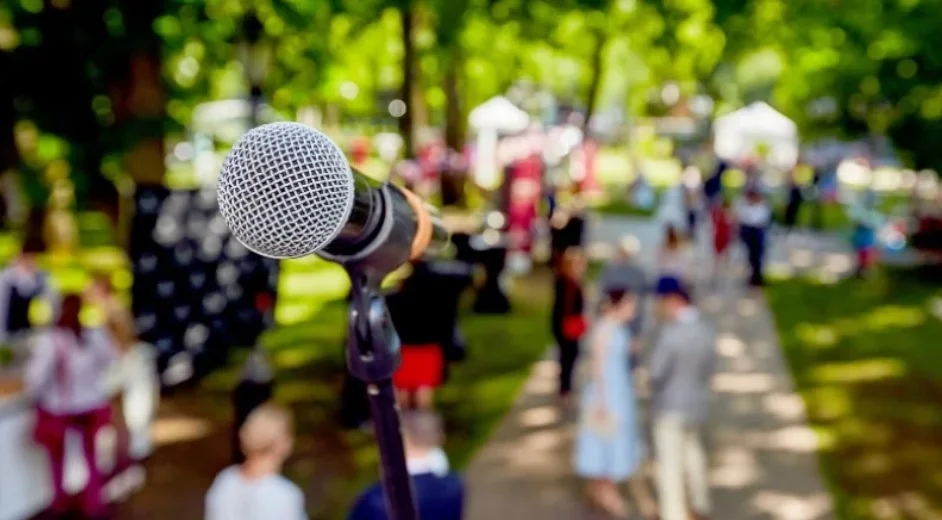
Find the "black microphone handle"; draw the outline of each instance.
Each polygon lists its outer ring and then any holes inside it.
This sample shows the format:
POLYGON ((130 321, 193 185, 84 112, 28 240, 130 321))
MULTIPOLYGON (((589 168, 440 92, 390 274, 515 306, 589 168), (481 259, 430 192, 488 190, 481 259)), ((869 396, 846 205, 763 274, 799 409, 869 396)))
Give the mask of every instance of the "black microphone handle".
POLYGON ((382 231, 385 210, 381 183, 351 168, 351 173, 354 183, 353 202, 350 214, 346 222, 332 241, 321 252, 340 259, 354 256, 375 240, 382 231))
POLYGON ((449 235, 433 208, 423 203, 417 202, 415 196, 390 183, 381 183, 352 170, 355 185, 353 207, 347 222, 335 238, 317 254, 326 260, 342 264, 348 269, 366 275, 374 281, 380 280, 412 259, 413 244, 419 231, 420 216, 428 216, 431 222, 431 234, 426 251, 434 254, 446 248, 449 242, 449 235))

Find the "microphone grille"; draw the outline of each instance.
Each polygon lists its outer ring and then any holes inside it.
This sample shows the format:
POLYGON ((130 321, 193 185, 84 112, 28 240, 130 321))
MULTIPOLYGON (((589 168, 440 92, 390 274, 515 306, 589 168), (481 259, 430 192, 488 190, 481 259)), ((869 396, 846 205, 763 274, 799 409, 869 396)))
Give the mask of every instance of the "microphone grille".
POLYGON ((220 211, 236 238, 248 248, 261 255, 276 258, 294 258, 309 255, 328 245, 344 226, 351 210, 354 197, 354 179, 348 163, 339 147, 323 133, 299 123, 271 123, 254 128, 241 137, 226 156, 217 183, 217 193, 220 211))

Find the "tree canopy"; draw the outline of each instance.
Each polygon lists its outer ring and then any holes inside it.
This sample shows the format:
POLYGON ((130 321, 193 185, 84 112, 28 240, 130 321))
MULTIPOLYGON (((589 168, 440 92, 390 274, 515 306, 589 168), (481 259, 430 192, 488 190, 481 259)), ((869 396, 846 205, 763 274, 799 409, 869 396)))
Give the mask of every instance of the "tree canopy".
POLYGON ((462 142, 467 109, 514 87, 551 94, 561 102, 587 111, 622 110, 633 116, 653 115, 665 110, 658 94, 667 83, 676 86, 682 99, 709 94, 720 113, 755 100, 766 100, 797 121, 805 136, 887 136, 910 166, 942 169, 942 152, 933 139, 942 128, 942 34, 935 28, 942 19, 942 0, 651 0, 171 0, 13 0, 0 7, 0 170, 19 170, 39 203, 43 198, 42 174, 52 161, 66 161, 83 199, 94 199, 114 175, 126 174, 147 182, 159 180, 163 161, 146 168, 139 163, 163 157, 163 140, 183 137, 195 107, 204 101, 246 96, 248 87, 235 45, 244 38, 242 21, 249 13, 261 22, 261 38, 271 57, 261 88, 273 108, 292 117, 297 110, 316 108, 336 122, 396 127, 411 134, 413 126, 443 126, 452 146, 462 142), (387 113, 388 102, 405 96, 409 111, 405 126, 387 113))

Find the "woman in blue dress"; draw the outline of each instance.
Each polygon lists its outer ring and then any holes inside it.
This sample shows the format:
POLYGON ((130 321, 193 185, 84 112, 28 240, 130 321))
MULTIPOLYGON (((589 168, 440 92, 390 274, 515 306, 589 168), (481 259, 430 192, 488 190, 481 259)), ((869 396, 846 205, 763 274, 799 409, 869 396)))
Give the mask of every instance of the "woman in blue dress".
POLYGON ((624 289, 612 288, 603 295, 599 317, 588 337, 590 342, 590 372, 581 401, 580 422, 574 453, 576 474, 588 480, 587 490, 590 500, 609 514, 618 518, 627 518, 627 508, 618 487, 619 483, 629 480, 632 493, 644 518, 656 518, 656 506, 640 475, 645 455, 637 414, 636 395, 629 362, 631 338, 628 326, 636 313, 636 297, 624 289))

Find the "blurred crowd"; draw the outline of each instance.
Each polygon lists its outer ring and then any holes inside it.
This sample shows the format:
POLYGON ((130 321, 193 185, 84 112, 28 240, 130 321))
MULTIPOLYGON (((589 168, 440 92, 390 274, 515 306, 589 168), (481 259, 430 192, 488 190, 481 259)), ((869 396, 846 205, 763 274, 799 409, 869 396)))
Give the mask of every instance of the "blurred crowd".
POLYGON ((47 455, 52 496, 48 514, 55 517, 76 513, 90 519, 105 518, 107 510, 102 489, 111 475, 135 468, 150 452, 149 429, 156 402, 156 370, 148 346, 138 343, 133 316, 117 295, 107 274, 95 275, 82 293, 57 294, 48 272, 39 267, 38 255, 46 249, 39 238, 27 238, 18 254, 0 274, 0 341, 13 354, 14 362, 21 361, 22 384, 36 411, 31 433, 33 440, 47 455), (70 496, 66 488, 69 436, 78 436, 86 477, 79 497, 70 496), (98 434, 107 427, 114 432, 114 441, 104 448, 98 434), (113 463, 107 472, 99 463, 104 449, 113 463), (43 313, 49 320, 36 320, 43 313))
MULTIPOLYGON (((549 246, 543 271, 551 273, 553 301, 549 326, 559 355, 558 406, 574 412, 579 430, 572 454, 575 472, 585 480, 589 503, 613 517, 627 518, 629 508, 620 488, 625 482, 642 517, 675 520, 710 517, 711 506, 703 428, 708 418, 716 331, 698 305, 706 294, 726 295, 739 281, 753 289, 765 285, 766 258, 773 240, 789 240, 806 205, 835 199, 833 177, 804 162, 785 175, 778 193, 785 204, 773 205, 776 193, 757 161, 717 162, 707 175, 694 165, 685 166, 679 180, 658 195, 639 166, 627 196, 641 208, 658 205, 653 215, 662 233, 658 244, 644 244, 631 234, 609 248, 614 254, 601 258, 589 255, 587 193, 593 185, 566 168, 553 174, 538 141, 518 140, 503 164, 509 181, 491 195, 495 203, 478 233, 455 235, 455 257, 416 260, 386 301, 401 342, 401 364, 393 379, 402 418, 405 453, 422 519, 458 520, 464 515, 465 485, 449 463, 441 420, 436 411, 436 391, 448 382, 451 365, 469 356, 460 325, 460 304, 466 289, 477 285, 476 312, 505 313, 511 309, 502 284, 515 255, 539 264, 535 251, 542 240, 549 246), (733 190, 726 178, 733 169, 743 173, 742 183, 733 190), (653 483, 647 480, 651 463, 658 467, 653 483)), ((134 320, 105 275, 95 276, 85 292, 58 295, 35 259, 43 244, 28 238, 18 256, 0 274, 0 342, 32 345, 25 366, 25 388, 35 401, 34 440, 48 455, 53 494, 50 512, 56 518, 76 512, 89 519, 107 517, 103 489, 109 477, 98 470, 97 435, 104 427, 117 427, 127 448, 125 465, 132 465, 149 455, 146 431, 154 414, 157 383, 152 359, 137 339, 134 320), (70 497, 65 489, 67 431, 79 435, 88 476, 80 497, 70 497), (139 359, 125 377, 138 382, 137 390, 115 391, 103 383, 114 365, 128 359, 139 359), (35 328, 30 310, 36 300, 47 302, 50 327, 35 328)), ((232 465, 220 473, 206 495, 207 520, 306 519, 304 496, 296 484, 281 476, 282 466, 293 450, 292 413, 273 403, 272 374, 261 349, 254 350, 233 395, 232 465)), ((467 169, 465 155, 436 148, 415 163, 399 163, 392 176, 420 193, 429 182, 441 182, 441 196, 460 200, 461 185, 442 180, 467 169)), ((873 191, 865 191, 850 213, 850 238, 856 253, 858 275, 865 276, 876 263, 884 220, 873 191)), ((342 395, 342 421, 347 428, 369 428, 370 414, 366 385, 348 376, 342 395)), ((388 519, 382 488, 376 482, 364 490, 348 512, 351 520, 388 519)), ((363 162, 366 150, 353 149, 354 162, 363 162)))

